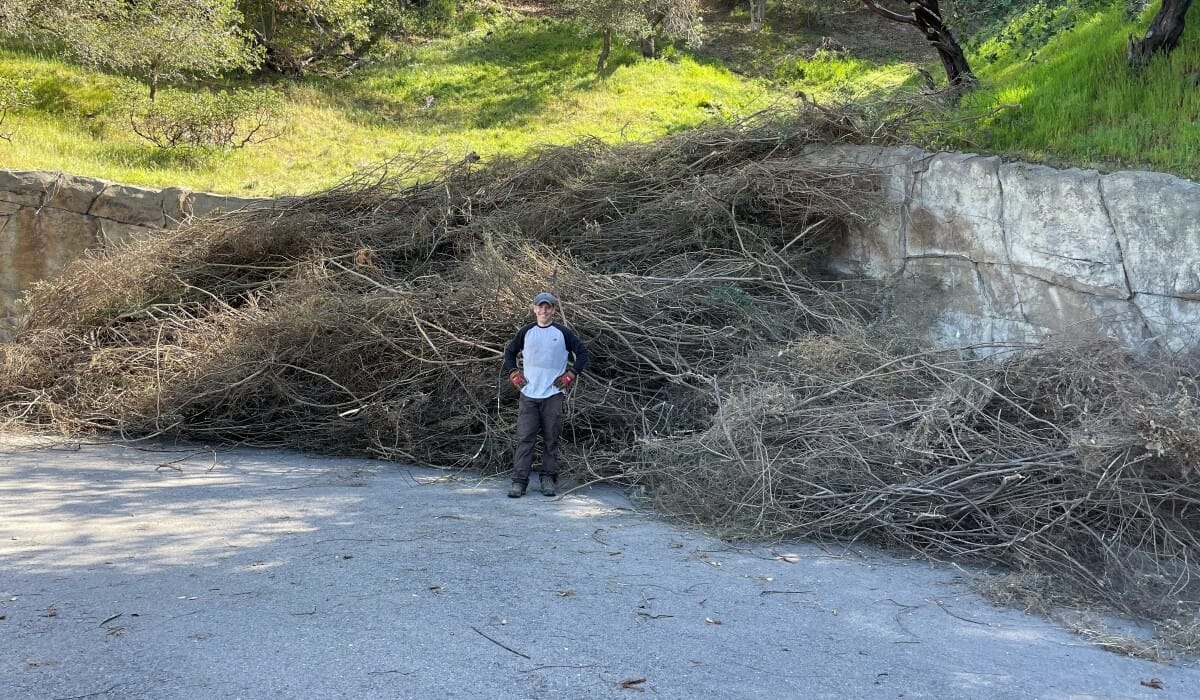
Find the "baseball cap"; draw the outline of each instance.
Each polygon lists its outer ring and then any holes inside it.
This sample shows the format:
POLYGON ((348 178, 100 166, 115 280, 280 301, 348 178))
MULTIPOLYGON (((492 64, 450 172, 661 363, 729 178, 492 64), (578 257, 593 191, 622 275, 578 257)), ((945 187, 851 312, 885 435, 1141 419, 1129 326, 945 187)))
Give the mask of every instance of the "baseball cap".
POLYGON ((535 298, 533 303, 535 306, 544 303, 554 306, 558 306, 558 301, 550 292, 540 292, 535 298))

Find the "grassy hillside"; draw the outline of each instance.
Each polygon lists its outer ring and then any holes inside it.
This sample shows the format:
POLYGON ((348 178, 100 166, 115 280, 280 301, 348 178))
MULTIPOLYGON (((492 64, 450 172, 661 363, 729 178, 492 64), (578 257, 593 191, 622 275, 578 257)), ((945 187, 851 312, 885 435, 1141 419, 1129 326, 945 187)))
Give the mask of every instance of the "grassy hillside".
POLYGON ((362 166, 400 154, 439 152, 454 161, 473 150, 482 157, 523 152, 535 144, 568 142, 590 134, 609 140, 643 140, 692 127, 709 120, 735 118, 763 109, 778 98, 762 82, 738 77, 722 66, 683 55, 660 61, 642 61, 628 48, 615 49, 607 74, 599 79, 594 72, 598 43, 581 40, 571 25, 551 20, 529 20, 449 38, 432 40, 410 47, 398 58, 360 70, 349 77, 279 80, 270 85, 284 94, 286 134, 275 140, 228 153, 191 154, 160 151, 131 133, 119 95, 139 88, 134 80, 102 73, 57 59, 8 48, 0 53, 0 75, 30 77, 36 97, 35 107, 10 116, 4 127, 16 131, 10 143, 0 142, 0 166, 59 170, 145 185, 175 184, 202 190, 254 195, 308 192, 333 183, 362 166))
MULTIPOLYGON (((594 74, 598 42, 580 38, 573 24, 543 16, 506 18, 457 36, 412 43, 386 62, 376 62, 342 78, 277 79, 265 85, 284 95, 283 137, 228 153, 162 152, 131 133, 121 94, 141 89, 135 81, 11 47, 0 50, 0 75, 31 79, 36 97, 33 107, 10 115, 0 131, 15 131, 11 142, 0 141, 0 167, 55 169, 150 186, 181 185, 195 189, 251 195, 311 192, 334 183, 358 168, 400 154, 438 153, 451 162, 472 151, 484 158, 524 152, 537 143, 565 143, 589 134, 611 141, 651 139, 714 120, 736 119, 773 105, 790 104, 798 93, 825 102, 915 91, 921 65, 944 82, 935 54, 912 27, 891 23, 851 5, 837 4, 835 9, 790 16, 786 7, 773 7, 766 31, 750 33, 742 10, 707 15, 707 44, 693 51, 669 49, 665 60, 644 61, 629 46, 616 45, 605 76, 594 74)), ((1126 20, 1123 0, 1044 3, 1022 0, 1023 11, 961 36, 981 84, 955 108, 935 112, 923 145, 964 149, 1060 165, 1161 170, 1195 178, 1200 170, 1200 9, 1194 8, 1180 48, 1142 73, 1132 75, 1124 65, 1126 36, 1143 33, 1157 2, 1136 20, 1126 20)), ((205 88, 251 86, 243 81, 205 88)))
MULTIPOLYGON (((1016 0, 1006 5, 1022 8, 958 33, 981 84, 954 108, 932 109, 922 145, 977 151, 1062 166, 1083 166, 1109 170, 1127 168, 1159 170, 1197 179, 1200 173, 1200 7, 1192 7, 1181 43, 1171 56, 1157 59, 1143 72, 1131 72, 1125 64, 1127 37, 1142 36, 1159 4, 1155 1, 1136 18, 1126 18, 1128 4, 1122 0, 1074 0, 1067 2, 1016 0)), ((809 49, 778 60, 767 71, 777 87, 825 99, 876 98, 898 90, 909 95, 917 90, 916 66, 923 66, 943 85, 946 78, 934 53, 913 29, 867 14, 848 13, 821 29, 844 43, 849 52, 832 54, 809 49)))
POLYGON ((1082 165, 1107 169, 1134 167, 1173 172, 1192 177, 1200 175, 1200 10, 1193 6, 1181 44, 1169 57, 1158 59, 1145 72, 1133 73, 1125 66, 1125 42, 1130 34, 1142 35, 1157 4, 1132 23, 1123 18, 1125 3, 1113 3, 1109 7, 1069 18, 1071 28, 1056 35, 1042 46, 1019 37, 1036 37, 1048 19, 1032 10, 1017 16, 992 38, 978 42, 971 54, 983 87, 963 103, 964 110, 980 110, 1011 104, 1020 106, 958 132, 965 145, 976 144, 987 151, 1061 164, 1082 165))

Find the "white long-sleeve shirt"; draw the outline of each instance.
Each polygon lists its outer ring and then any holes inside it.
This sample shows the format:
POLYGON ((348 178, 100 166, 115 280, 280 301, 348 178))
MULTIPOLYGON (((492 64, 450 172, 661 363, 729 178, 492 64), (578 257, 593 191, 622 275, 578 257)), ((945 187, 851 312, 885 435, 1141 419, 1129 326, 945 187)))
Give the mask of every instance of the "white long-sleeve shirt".
POLYGON ((523 361, 523 373, 528 383, 521 390, 524 395, 533 399, 546 398, 560 392, 553 382, 566 371, 573 354, 574 360, 571 368, 577 375, 583 372, 588 360, 587 346, 571 331, 557 322, 545 327, 530 323, 520 329, 506 347, 504 357, 506 374, 517 367, 517 355, 521 354, 523 361))

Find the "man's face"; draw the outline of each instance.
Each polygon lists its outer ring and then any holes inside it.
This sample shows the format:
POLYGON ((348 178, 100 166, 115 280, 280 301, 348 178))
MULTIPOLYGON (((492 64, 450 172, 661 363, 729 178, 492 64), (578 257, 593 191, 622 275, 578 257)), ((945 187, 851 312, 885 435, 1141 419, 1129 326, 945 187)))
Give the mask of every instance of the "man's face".
POLYGON ((555 312, 555 307, 547 303, 535 304, 532 308, 538 325, 542 327, 546 327, 552 323, 555 312))

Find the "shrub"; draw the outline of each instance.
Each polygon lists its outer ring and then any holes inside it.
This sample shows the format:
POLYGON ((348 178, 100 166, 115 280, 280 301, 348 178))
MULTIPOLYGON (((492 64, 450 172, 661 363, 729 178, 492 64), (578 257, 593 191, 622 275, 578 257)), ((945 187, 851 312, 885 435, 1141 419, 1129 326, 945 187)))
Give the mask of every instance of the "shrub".
POLYGON ((195 92, 174 91, 164 92, 155 100, 141 100, 134 103, 130 117, 131 126, 137 135, 162 149, 199 148, 235 149, 281 136, 283 130, 279 122, 283 109, 283 99, 278 93, 268 90, 223 90, 215 94, 195 92))
POLYGON ((377 35, 408 36, 435 35, 445 33, 454 26, 459 7, 459 0, 422 0, 418 2, 398 3, 375 3, 369 14, 373 32, 377 35))

